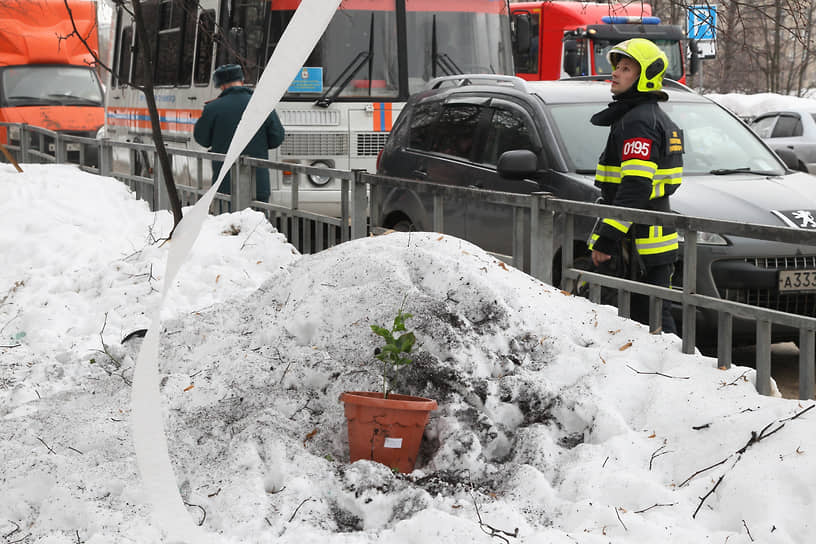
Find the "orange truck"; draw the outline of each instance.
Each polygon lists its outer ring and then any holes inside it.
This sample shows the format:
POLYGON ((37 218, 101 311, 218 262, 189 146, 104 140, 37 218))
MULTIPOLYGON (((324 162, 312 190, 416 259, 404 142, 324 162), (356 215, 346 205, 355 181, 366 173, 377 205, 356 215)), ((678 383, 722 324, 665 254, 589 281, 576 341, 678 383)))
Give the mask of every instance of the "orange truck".
POLYGON ((526 80, 552 80, 574 76, 611 74, 611 67, 606 59, 606 53, 615 44, 631 38, 640 37, 652 40, 666 53, 669 61, 666 77, 686 83, 686 76, 696 73, 698 64, 697 45, 686 38, 681 26, 662 24, 659 18, 652 15, 651 6, 642 2, 614 3, 599 3, 544 0, 546 1, 510 3, 511 19, 515 30, 513 44, 516 74, 526 80), (690 62, 686 58, 686 47, 691 51, 690 62))
MULTIPOLYGON (((95 60, 89 48, 98 55, 98 32, 96 2, 84 0, 70 0, 67 8, 64 0, 34 0, 30 1, 0 2, 0 122, 23 123, 69 134, 95 138, 104 121, 103 89, 95 69, 95 60)), ((20 130, 16 127, 0 127, 0 143, 19 144, 20 130)), ((69 161, 73 154, 78 154, 79 144, 68 142, 69 161)), ((49 143, 52 152, 54 143, 49 143)))

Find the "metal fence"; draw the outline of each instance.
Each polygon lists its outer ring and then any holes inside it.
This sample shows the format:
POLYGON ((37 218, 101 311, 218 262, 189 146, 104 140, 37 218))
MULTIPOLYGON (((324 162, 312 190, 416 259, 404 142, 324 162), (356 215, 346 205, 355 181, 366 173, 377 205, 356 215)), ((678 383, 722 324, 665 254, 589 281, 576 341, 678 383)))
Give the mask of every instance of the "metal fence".
MULTIPOLYGON (((590 300, 599 302, 603 287, 618 291, 618 314, 628 318, 632 293, 650 296, 650 326, 659 326, 661 300, 670 300, 682 307, 682 352, 693 353, 696 345, 696 313, 699 308, 717 312, 717 355, 719 367, 730 367, 732 362, 732 323, 735 318, 753 320, 756 324, 756 385, 761 394, 770 394, 771 362, 771 330, 773 326, 789 327, 799 331, 799 398, 809 399, 814 397, 814 365, 816 318, 696 294, 697 262, 697 232, 716 233, 816 247, 816 232, 630 209, 559 199, 545 192, 527 195, 489 191, 373 175, 363 171, 347 171, 242 157, 230 172, 233 180, 231 195, 218 194, 212 213, 249 207, 261 211, 302 253, 312 253, 351 239, 367 236, 378 229, 368 224, 369 196, 372 187, 401 187, 432 196, 433 231, 445 233, 442 209, 446 203, 459 203, 472 199, 512 208, 514 220, 512 254, 501 257, 516 267, 547 283, 552 283, 554 273, 560 274, 561 282, 588 282, 590 300), (575 268, 573 250, 576 217, 606 217, 638 223, 672 225, 684 236, 683 252, 682 289, 664 288, 575 268), (253 171, 258 168, 332 177, 341 180, 339 217, 332 217, 300 209, 297 182, 291 185, 288 203, 268 203, 251 199, 253 171), (552 263, 561 263, 555 271, 552 263)), ((75 162, 88 171, 120 179, 154 209, 166 209, 169 203, 160 168, 145 169, 144 164, 155 164, 155 148, 150 144, 113 142, 60 134, 40 128, 18 125, 21 139, 7 146, 20 162, 75 162), (114 149, 130 158, 118 167, 114 161, 114 149), (69 151, 70 143, 79 148, 69 151)), ((195 167, 186 184, 176 184, 183 205, 191 205, 209 188, 211 181, 204 176, 204 161, 222 160, 224 155, 167 147, 170 157, 181 156, 194 160, 195 167)))

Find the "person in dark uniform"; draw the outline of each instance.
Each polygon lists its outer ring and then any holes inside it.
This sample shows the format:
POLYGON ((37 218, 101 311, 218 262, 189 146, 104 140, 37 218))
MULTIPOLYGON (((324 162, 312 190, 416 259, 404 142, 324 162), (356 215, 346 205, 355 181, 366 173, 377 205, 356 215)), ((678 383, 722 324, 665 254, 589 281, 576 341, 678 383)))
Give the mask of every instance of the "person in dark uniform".
MULTIPOLYGON (((610 133, 596 169, 595 184, 602 190, 602 204, 665 212, 670 211, 669 198, 681 185, 683 165, 683 135, 679 128, 660 107, 659 102, 668 101, 668 95, 662 90, 662 80, 668 63, 666 55, 650 40, 635 38, 620 43, 610 49, 607 57, 613 69, 611 87, 613 102, 604 110, 593 115, 591 124, 610 127, 610 133)), ((669 287, 678 253, 678 235, 674 228, 657 225, 644 225, 600 217, 588 243, 594 264, 600 272, 609 267, 620 270, 624 237, 630 236, 634 243, 634 254, 630 256, 630 263, 638 263, 639 279, 650 284, 669 287)), ((648 296, 632 295, 631 317, 645 324, 649 322, 648 296)), ((664 300, 662 310, 662 331, 669 333, 678 333, 668 302, 664 300)))
MULTIPOLYGON (((241 66, 236 64, 226 64, 218 67, 213 74, 213 84, 222 91, 217 98, 206 103, 201 115, 195 124, 193 134, 197 143, 213 152, 226 153, 244 111, 252 95, 252 91, 243 85, 244 76, 241 66)), ((243 151, 243 154, 258 158, 268 159, 268 149, 277 148, 283 141, 286 132, 274 110, 243 151)), ((256 199, 265 202, 269 201, 270 191, 269 171, 265 168, 255 169, 256 199)), ((230 173, 227 173, 219 188, 220 193, 230 194, 230 173)), ((213 183, 217 178, 223 163, 219 161, 212 161, 213 183)))

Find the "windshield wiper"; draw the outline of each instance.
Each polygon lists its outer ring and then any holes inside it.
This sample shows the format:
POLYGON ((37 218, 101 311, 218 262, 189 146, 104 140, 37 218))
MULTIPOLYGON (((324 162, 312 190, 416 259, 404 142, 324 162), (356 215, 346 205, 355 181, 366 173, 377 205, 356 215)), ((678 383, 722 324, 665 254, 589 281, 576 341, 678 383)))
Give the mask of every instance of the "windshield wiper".
POLYGON ((58 101, 61 103, 67 103, 87 105, 97 106, 101 106, 101 102, 97 100, 92 99, 74 95, 53 93, 48 95, 48 97, 58 101))
POLYGON ((372 66, 370 60, 373 55, 374 23, 374 14, 372 11, 371 15, 369 37, 369 47, 368 51, 360 51, 344 69, 322 96, 316 101, 316 105, 325 108, 329 106, 349 84, 352 79, 365 63, 369 62, 368 78, 369 90, 369 96, 371 92, 372 66), (336 84, 343 79, 339 86, 336 84))
POLYGON ((432 67, 432 77, 437 77, 436 68, 439 66, 444 75, 455 75, 464 73, 462 69, 453 61, 447 53, 439 53, 438 49, 437 34, 437 28, 436 15, 433 15, 432 22, 432 44, 431 53, 433 62, 432 67))
POLYGON ((47 104, 51 105, 54 104, 60 104, 60 101, 52 98, 48 98, 40 96, 30 96, 17 95, 13 96, 10 96, 5 99, 10 100, 14 100, 31 102, 38 105, 47 104))
POLYGON ((749 167, 740 167, 738 168, 730 168, 712 169, 709 173, 713 175, 724 175, 740 173, 746 173, 759 175, 766 176, 771 175, 775 175, 771 172, 754 170, 749 167))

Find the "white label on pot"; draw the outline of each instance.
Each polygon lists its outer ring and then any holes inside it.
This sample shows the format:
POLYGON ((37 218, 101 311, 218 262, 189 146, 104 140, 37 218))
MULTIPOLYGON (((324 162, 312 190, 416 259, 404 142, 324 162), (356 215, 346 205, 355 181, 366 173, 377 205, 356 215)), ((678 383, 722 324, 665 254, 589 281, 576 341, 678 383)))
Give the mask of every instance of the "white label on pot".
POLYGON ((399 449, 402 447, 402 438, 385 438, 384 444, 384 448, 388 448, 399 449))

